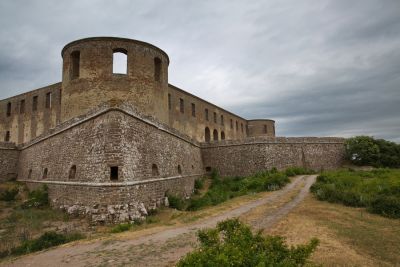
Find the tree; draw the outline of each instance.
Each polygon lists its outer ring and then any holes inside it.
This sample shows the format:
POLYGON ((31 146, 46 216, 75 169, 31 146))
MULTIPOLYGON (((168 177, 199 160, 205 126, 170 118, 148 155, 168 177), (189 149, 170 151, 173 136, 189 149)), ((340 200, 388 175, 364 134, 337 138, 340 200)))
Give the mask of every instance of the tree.
POLYGON ((346 140, 346 159, 350 160, 353 164, 360 165, 371 165, 376 166, 380 156, 380 152, 379 147, 375 142, 374 138, 367 136, 358 136, 356 137, 350 138, 346 140))

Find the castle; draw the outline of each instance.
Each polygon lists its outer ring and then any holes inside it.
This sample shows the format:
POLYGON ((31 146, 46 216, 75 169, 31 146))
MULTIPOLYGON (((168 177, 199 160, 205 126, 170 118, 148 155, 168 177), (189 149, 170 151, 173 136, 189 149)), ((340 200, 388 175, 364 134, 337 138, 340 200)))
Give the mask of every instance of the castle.
POLYGON ((247 120, 191 94, 168 83, 169 56, 162 50, 148 43, 129 39, 109 37, 97 37, 78 40, 67 44, 61 51, 63 61, 61 82, 0 101, 0 135, 4 138, 0 145, 0 179, 15 178, 33 188, 46 184, 49 189, 49 197, 53 207, 65 209, 70 213, 87 215, 95 223, 128 221, 145 216, 148 210, 165 204, 167 192, 188 197, 193 191, 194 181, 216 168, 223 176, 246 175, 274 167, 282 169, 292 166, 302 166, 314 169, 327 169, 339 167, 342 163, 344 151, 344 139, 328 137, 321 138, 311 137, 288 138, 275 137, 275 121, 267 119, 247 120), (115 73, 115 57, 122 57, 124 66, 122 73, 115 73))

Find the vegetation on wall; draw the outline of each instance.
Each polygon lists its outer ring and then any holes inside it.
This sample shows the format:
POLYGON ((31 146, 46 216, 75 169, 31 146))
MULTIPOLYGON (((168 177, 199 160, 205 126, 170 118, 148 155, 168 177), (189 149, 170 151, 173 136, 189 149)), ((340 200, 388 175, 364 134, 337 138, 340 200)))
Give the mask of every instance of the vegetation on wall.
POLYGON ((251 230, 247 225, 243 224, 237 219, 231 219, 225 221, 219 222, 216 228, 202 230, 198 232, 198 239, 201 245, 196 250, 188 254, 178 262, 177 267, 194 266, 288 266, 304 266, 312 253, 318 245, 319 241, 313 238, 308 244, 289 247, 285 242, 283 238, 278 236, 263 236, 259 233, 253 234, 251 230))
POLYGON ((357 136, 346 140, 346 158, 354 164, 357 165, 369 165, 377 167, 388 167, 395 168, 400 167, 400 145, 386 140, 380 139, 374 139, 373 137, 365 136, 357 136))
POLYGON ((351 169, 336 171, 324 172, 317 178, 317 182, 310 189, 318 199, 335 203, 340 203, 348 206, 359 207, 366 207, 369 212, 374 213, 393 218, 400 218, 400 170, 396 169, 377 169, 370 171, 355 171, 351 169))
POLYGON ((184 200, 180 197, 175 195, 168 195, 170 207, 180 210, 189 210, 194 211, 209 206, 213 206, 224 202, 230 199, 243 195, 265 191, 271 191, 278 190, 284 186, 290 181, 288 177, 303 174, 311 174, 313 171, 298 167, 293 167, 281 172, 278 171, 274 168, 270 170, 264 171, 251 176, 243 177, 231 177, 221 178, 215 170, 211 174, 211 185, 205 194, 198 196, 194 196, 189 200, 184 200))

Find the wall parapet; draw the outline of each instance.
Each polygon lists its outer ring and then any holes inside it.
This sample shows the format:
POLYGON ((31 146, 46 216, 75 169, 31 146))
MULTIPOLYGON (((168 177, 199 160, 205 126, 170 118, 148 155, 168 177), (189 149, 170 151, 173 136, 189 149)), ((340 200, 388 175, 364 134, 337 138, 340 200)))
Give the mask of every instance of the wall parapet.
POLYGON ((29 147, 35 144, 45 140, 55 135, 57 135, 67 130, 99 116, 110 111, 118 111, 122 112, 156 128, 160 130, 170 134, 195 146, 200 147, 200 143, 194 139, 167 125, 157 121, 154 117, 145 115, 141 113, 131 106, 123 103, 103 103, 89 112, 83 115, 74 118, 60 124, 28 142, 17 146, 20 149, 24 149, 29 147))
POLYGON ((334 137, 250 137, 242 140, 231 140, 213 141, 209 143, 201 143, 202 148, 216 147, 231 146, 245 145, 266 144, 344 144, 346 138, 334 137))

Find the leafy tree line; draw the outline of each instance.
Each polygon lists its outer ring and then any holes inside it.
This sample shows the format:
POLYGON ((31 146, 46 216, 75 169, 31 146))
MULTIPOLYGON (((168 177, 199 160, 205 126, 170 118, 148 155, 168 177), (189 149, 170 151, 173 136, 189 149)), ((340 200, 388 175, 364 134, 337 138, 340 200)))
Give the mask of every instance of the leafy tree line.
POLYGON ((346 140, 346 159, 350 161, 356 165, 370 165, 376 167, 383 167, 400 168, 400 145, 383 139, 374 139, 373 137, 365 136, 355 136, 357 137, 350 138, 346 140))

